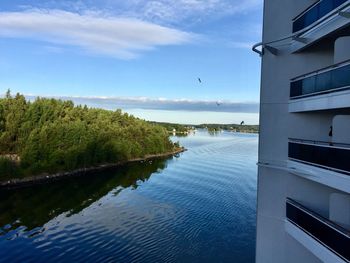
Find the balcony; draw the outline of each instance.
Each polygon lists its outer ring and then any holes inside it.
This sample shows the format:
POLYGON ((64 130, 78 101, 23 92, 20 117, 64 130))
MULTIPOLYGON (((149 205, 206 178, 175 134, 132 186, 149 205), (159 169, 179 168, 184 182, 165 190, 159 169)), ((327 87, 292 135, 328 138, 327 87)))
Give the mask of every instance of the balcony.
POLYGON ((350 153, 350 145, 344 144, 321 142, 305 140, 290 139, 289 144, 289 150, 288 154, 289 158, 287 162, 287 168, 290 173, 311 181, 313 181, 338 190, 350 194, 349 168, 347 164, 348 160, 346 160, 350 153))
POLYGON ((318 167, 347 175, 350 175, 350 144, 332 144, 328 142, 324 142, 305 140, 294 139, 290 139, 289 144, 288 155, 289 159, 295 161, 318 167))
POLYGON ((293 22, 293 33, 304 29, 310 26, 328 14, 332 11, 340 6, 346 2, 348 1, 346 0, 321 0, 315 4, 310 7, 305 11, 294 19, 293 22))
POLYGON ((317 71, 312 72, 291 80, 290 87, 290 112, 295 112, 317 110, 333 109, 350 107, 350 61, 346 61, 317 71))
MULTIPOLYGON (((350 10, 350 0, 320 0, 313 5, 307 9, 293 20, 293 34, 303 41, 293 41, 292 46, 292 52, 296 52, 302 50, 318 41, 327 36, 328 37, 337 31, 345 29, 346 26, 350 24, 350 19, 341 15, 340 16, 340 12, 348 13, 350 10)), ((338 33, 347 35, 348 31, 346 32, 338 33)))
MULTIPOLYGON (((350 232, 342 227, 316 213, 293 200, 288 198, 286 202, 286 214, 287 220, 311 238, 313 242, 317 242, 325 248, 326 248, 326 253, 322 253, 319 249, 314 249, 315 246, 309 246, 318 257, 325 257, 322 259, 328 258, 328 260, 333 257, 332 262, 340 262, 340 260, 336 260, 337 257, 343 261, 350 262, 350 232), (332 253, 336 255, 335 258, 332 253)), ((300 234, 295 234, 294 238, 302 240, 302 239, 300 234)), ((304 238, 304 245, 307 246, 304 238)))

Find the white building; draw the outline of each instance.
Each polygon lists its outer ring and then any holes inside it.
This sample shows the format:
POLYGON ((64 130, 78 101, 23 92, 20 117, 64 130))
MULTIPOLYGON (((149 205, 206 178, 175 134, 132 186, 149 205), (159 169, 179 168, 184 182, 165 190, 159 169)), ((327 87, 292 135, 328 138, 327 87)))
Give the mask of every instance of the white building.
POLYGON ((258 187, 257 236, 256 259, 257 263, 290 262, 296 263, 311 262, 350 262, 350 35, 350 0, 264 0, 264 11, 263 41, 253 49, 262 51, 261 103, 258 187))

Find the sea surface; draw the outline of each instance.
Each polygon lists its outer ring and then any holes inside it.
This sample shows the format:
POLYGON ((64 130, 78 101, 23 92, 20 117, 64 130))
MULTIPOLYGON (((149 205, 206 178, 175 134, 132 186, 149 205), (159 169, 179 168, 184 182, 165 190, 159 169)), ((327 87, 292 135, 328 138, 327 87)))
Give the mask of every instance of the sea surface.
POLYGON ((254 262, 255 253, 257 153, 258 135, 223 132, 211 135, 204 131, 199 131, 195 135, 171 138, 186 147, 188 151, 170 159, 135 163, 118 169, 95 173, 81 177, 71 178, 48 184, 22 189, 0 191, 0 262, 239 262, 254 262))

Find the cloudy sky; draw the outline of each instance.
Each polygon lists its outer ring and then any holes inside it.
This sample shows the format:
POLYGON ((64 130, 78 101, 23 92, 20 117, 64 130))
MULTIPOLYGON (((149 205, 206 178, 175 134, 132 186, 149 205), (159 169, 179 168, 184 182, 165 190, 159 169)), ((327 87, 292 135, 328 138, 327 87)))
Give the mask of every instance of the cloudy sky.
MULTIPOLYGON (((162 110, 167 111, 189 112, 194 120, 202 112, 218 113, 212 118, 222 122, 231 119, 221 117, 230 113, 233 121, 245 117, 241 114, 256 114, 250 122, 258 122, 259 79, 260 61, 258 56, 250 51, 251 45, 261 40, 262 0, 124 0, 1 0, 0 5, 0 94, 8 89, 28 95, 71 97, 77 102, 111 109, 121 107, 142 117, 152 119, 152 114, 142 115, 141 109, 152 111, 162 110)), ((163 117, 170 116, 169 112, 165 112, 163 117)), ((181 116, 175 121, 181 121, 181 116)))

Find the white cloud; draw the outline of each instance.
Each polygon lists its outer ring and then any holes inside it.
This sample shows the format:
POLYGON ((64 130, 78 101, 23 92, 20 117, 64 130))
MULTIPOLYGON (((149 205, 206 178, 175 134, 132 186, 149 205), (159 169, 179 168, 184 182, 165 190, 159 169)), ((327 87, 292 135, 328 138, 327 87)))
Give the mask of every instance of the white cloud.
MULTIPOLYGON (((127 109, 142 109, 157 110, 186 111, 190 111, 197 112, 201 111, 214 112, 223 112, 246 113, 259 113, 259 102, 243 102, 221 101, 218 106, 217 101, 182 99, 153 98, 143 97, 88 97, 72 96, 68 97, 56 96, 42 96, 45 97, 56 98, 66 100, 73 100, 76 104, 87 105, 91 107, 101 108, 113 110, 119 108, 126 110, 127 109)), ((26 95, 27 99, 33 100, 37 97, 33 95, 26 95)))
POLYGON ((114 15, 121 15, 141 19, 146 21, 150 21, 162 24, 174 24, 178 25, 184 22, 194 21, 209 20, 229 15, 244 14, 248 12, 261 9, 263 0, 175 0, 129 0, 125 1, 113 0, 77 0, 73 1, 69 0, 62 0, 58 1, 38 1, 35 5, 45 8, 57 8, 67 10, 71 10, 79 12, 83 12, 86 10, 102 10, 114 15))
POLYGON ((155 21, 176 23, 188 19, 195 19, 199 17, 206 19, 211 19, 210 15, 216 17, 220 16, 240 14, 259 8, 262 4, 262 0, 179 0, 175 1, 171 0, 153 0, 151 1, 138 1, 138 7, 141 11, 141 16, 148 20, 155 21))
POLYGON ((142 52, 154 49, 159 46, 170 45, 177 45, 191 42, 196 36, 190 33, 152 23, 130 18, 124 18, 113 16, 107 16, 98 12, 85 12, 81 14, 66 11, 58 10, 31 9, 23 12, 0 12, 0 37, 9 37, 34 39, 60 45, 69 45, 78 47, 91 53, 113 56, 118 58, 127 59, 135 58, 142 52))

